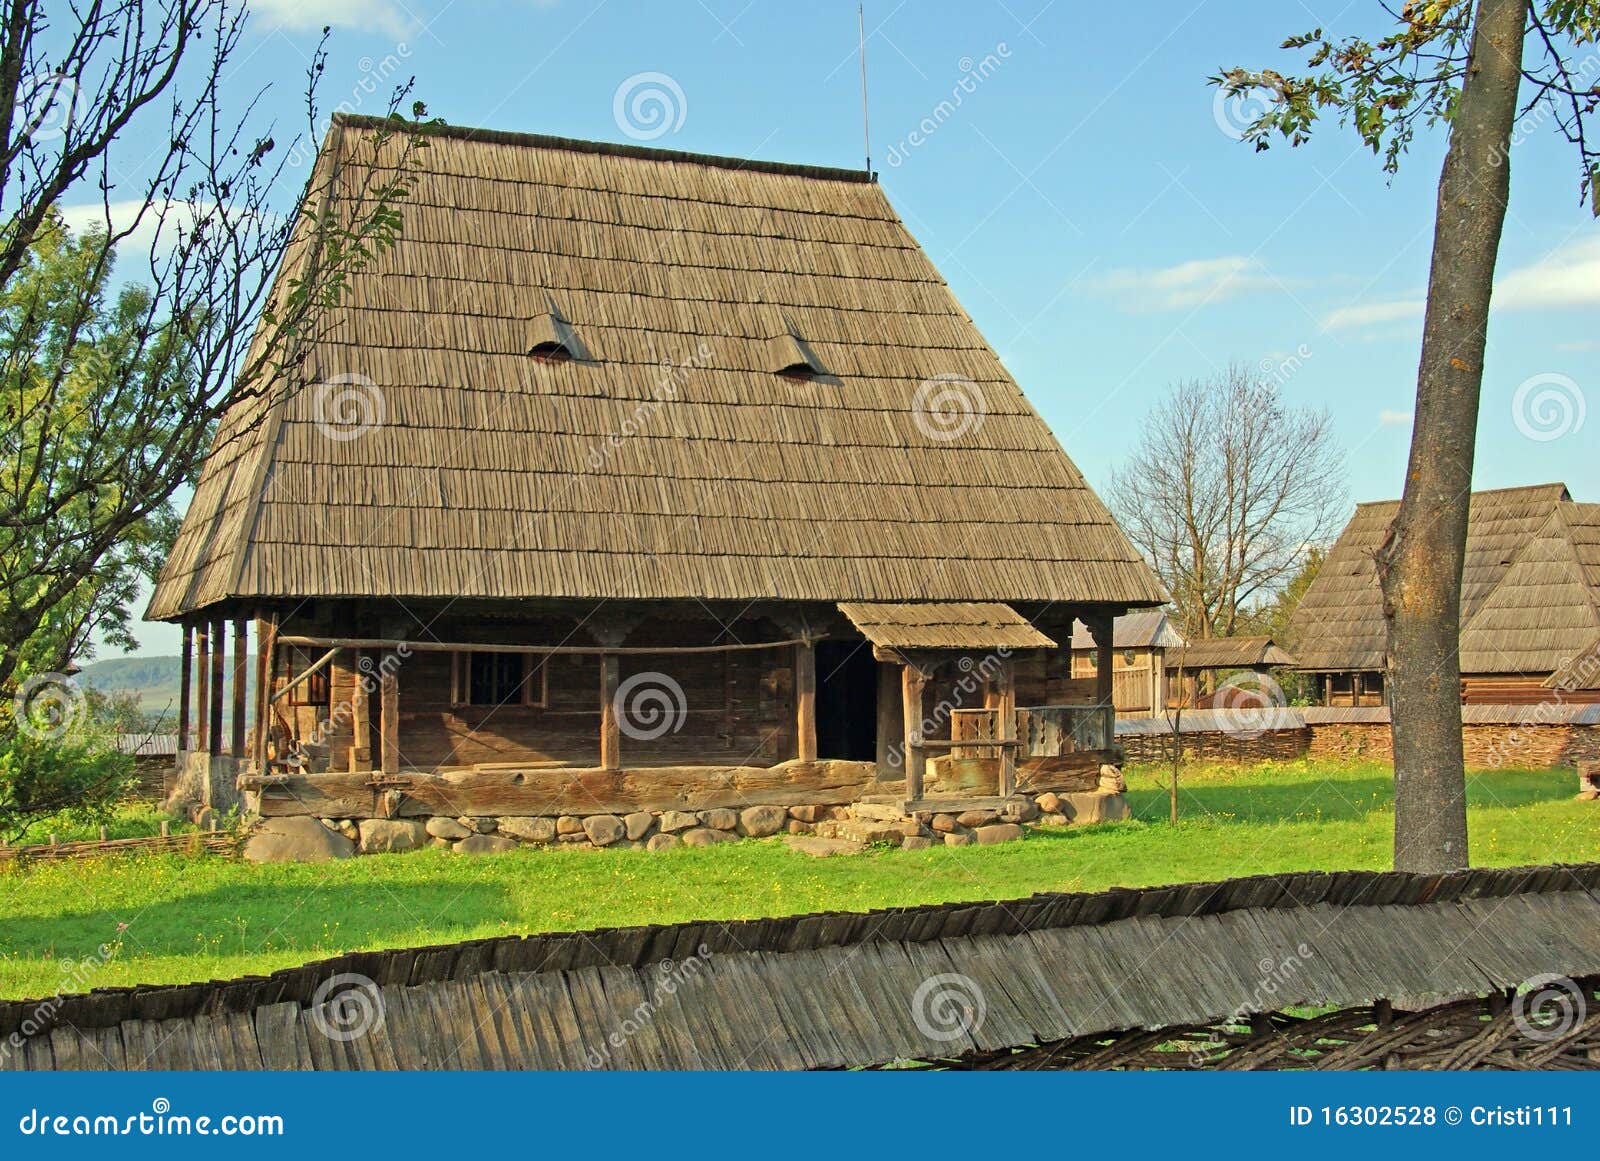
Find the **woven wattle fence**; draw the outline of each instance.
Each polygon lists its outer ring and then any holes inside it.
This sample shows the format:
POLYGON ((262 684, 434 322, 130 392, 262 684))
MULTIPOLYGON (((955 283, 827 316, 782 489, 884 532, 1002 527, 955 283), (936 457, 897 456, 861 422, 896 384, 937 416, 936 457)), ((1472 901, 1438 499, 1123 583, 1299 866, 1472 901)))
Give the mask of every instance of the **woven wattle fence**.
POLYGON ((1417 875, 1367 872, 1309 873, 1087 894, 1045 894, 1009 901, 563 933, 348 955, 267 976, 182 986, 111 989, 45 1000, 0 1002, 0 1042, 22 1044, 0 1054, 0 1068, 335 1069, 801 1069, 875 1067, 908 1060, 971 1068, 1595 1067, 1600 1061, 1600 864, 1417 875))

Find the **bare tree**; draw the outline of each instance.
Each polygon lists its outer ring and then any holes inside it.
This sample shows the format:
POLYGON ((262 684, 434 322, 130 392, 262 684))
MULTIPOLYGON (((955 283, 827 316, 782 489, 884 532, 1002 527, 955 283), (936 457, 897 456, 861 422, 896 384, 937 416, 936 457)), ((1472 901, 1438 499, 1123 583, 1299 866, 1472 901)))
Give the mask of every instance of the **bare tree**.
MULTIPOLYGON (((260 92, 229 108, 223 81, 234 71, 247 10, 231 0, 130 0, 62 5, 16 0, 0 14, 0 504, 0 690, 9 693, 22 674, 63 668, 94 629, 126 629, 128 602, 163 552, 172 527, 170 497, 194 476, 224 410, 271 390, 291 391, 350 275, 395 238, 422 144, 420 103, 401 117, 410 82, 397 87, 381 122, 345 136, 335 161, 321 161, 303 177, 274 137, 287 133, 261 112, 260 92), (297 207, 277 190, 305 181, 297 207), (141 262, 130 277, 112 265, 141 262)), ((318 113, 317 88, 325 60, 326 29, 305 81, 306 133, 343 132, 318 113)))
POLYGON ((1109 496, 1118 519, 1171 592, 1184 635, 1202 638, 1234 635, 1253 605, 1267 598, 1299 568, 1308 547, 1332 536, 1344 516, 1342 459, 1326 411, 1285 404, 1276 388, 1235 363, 1214 377, 1179 382, 1146 418, 1133 456, 1113 474, 1109 496))
POLYGON ((1387 625, 1396 784, 1395 867, 1414 872, 1444 871, 1468 865, 1464 767, 1459 681, 1459 609, 1489 309, 1509 190, 1509 154, 1518 141, 1548 123, 1573 146, 1579 168, 1578 195, 1600 216, 1600 150, 1589 134, 1600 99, 1595 67, 1600 3, 1590 0, 1437 0, 1382 9, 1394 22, 1389 34, 1375 41, 1313 32, 1286 39, 1284 48, 1307 51, 1307 74, 1299 76, 1234 69, 1211 79, 1230 93, 1261 89, 1271 98, 1244 138, 1264 150, 1278 133, 1296 146, 1309 139, 1320 116, 1330 114, 1351 125, 1393 173, 1419 127, 1447 124, 1450 141, 1439 181, 1411 448, 1401 505, 1377 557, 1387 625))

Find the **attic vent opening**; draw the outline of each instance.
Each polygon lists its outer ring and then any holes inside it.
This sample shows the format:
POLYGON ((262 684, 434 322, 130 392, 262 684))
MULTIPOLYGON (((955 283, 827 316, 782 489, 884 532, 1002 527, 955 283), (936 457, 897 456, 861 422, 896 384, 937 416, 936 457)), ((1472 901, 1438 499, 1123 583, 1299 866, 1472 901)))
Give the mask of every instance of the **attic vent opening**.
POLYGON ((767 340, 767 364, 769 369, 781 377, 798 382, 829 380, 833 378, 827 369, 806 342, 791 331, 786 331, 767 340))
POLYGON ((531 320, 527 353, 537 361, 547 363, 561 363, 577 360, 587 360, 587 354, 571 325, 554 309, 531 320))

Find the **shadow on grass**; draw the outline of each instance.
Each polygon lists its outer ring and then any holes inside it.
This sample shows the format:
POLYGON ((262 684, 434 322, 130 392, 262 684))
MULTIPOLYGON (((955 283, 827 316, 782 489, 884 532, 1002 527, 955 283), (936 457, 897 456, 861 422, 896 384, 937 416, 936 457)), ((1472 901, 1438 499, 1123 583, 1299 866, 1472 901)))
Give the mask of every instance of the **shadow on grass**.
POLYGON ((424 943, 446 942, 483 921, 483 917, 508 911, 510 891, 490 882, 390 883, 347 881, 328 885, 258 883, 217 888, 132 908, 67 911, 51 916, 7 917, 0 932, 0 950, 9 955, 76 958, 95 954, 97 947, 122 940, 121 955, 143 957, 246 953, 320 947, 398 946, 396 939, 424 943))
MULTIPOLYGON (((1275 782, 1217 782, 1212 775, 1186 784, 1180 776, 1179 820, 1205 817, 1212 821, 1251 824, 1293 821, 1358 821, 1372 815, 1392 813, 1393 785, 1392 777, 1328 778, 1309 777, 1275 782)), ((1467 774, 1468 809, 1510 808, 1571 798, 1572 780, 1566 770, 1482 771, 1467 774)), ((1136 785, 1130 785, 1126 796, 1134 819, 1161 823, 1169 818, 1169 793, 1164 787, 1149 784, 1155 780, 1147 768, 1136 785)))

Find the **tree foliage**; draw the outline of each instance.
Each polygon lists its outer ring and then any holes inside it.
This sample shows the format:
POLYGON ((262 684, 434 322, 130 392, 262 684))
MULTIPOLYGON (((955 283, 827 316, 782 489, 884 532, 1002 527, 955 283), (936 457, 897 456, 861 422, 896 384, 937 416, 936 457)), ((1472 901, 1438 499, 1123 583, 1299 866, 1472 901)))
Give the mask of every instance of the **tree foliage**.
MULTIPOLYGON (((1395 26, 1384 36, 1333 35, 1320 28, 1285 39, 1282 48, 1303 53, 1305 72, 1284 73, 1273 69, 1229 68, 1210 79, 1230 93, 1263 92, 1266 109, 1244 134, 1261 151, 1277 137, 1297 146, 1310 139, 1320 117, 1330 112, 1352 128, 1393 174, 1418 131, 1453 119, 1469 64, 1474 14, 1474 0, 1411 0, 1398 8, 1383 4, 1395 26)), ((1536 51, 1522 63, 1523 93, 1511 145, 1549 124, 1574 146, 1579 166, 1579 196, 1600 216, 1600 144, 1592 136, 1593 118, 1600 103, 1600 8, 1596 0, 1544 0, 1527 5, 1525 39, 1536 51)))

